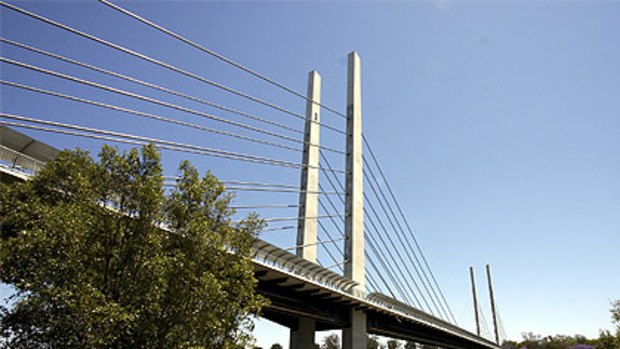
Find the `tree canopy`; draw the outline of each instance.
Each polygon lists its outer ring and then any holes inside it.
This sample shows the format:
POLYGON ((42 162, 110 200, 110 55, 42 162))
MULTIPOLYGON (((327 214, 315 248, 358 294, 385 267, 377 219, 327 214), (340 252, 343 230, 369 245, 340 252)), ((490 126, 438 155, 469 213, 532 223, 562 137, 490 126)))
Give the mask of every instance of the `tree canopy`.
POLYGON ((367 340, 367 349, 382 349, 386 348, 380 343, 378 336, 368 335, 367 340))
POLYGON ((612 303, 612 307, 610 310, 612 316, 612 320, 615 324, 616 326, 616 330, 620 336, 620 299, 612 303))
POLYGON ((620 349, 620 336, 614 336, 609 331, 601 330, 598 338, 589 339, 581 335, 569 336, 565 335, 543 336, 534 334, 530 332, 522 334, 523 338, 522 342, 506 341, 501 346, 506 349, 517 349, 521 348, 534 349, 560 349, 583 348, 610 349, 620 349))
POLYGON ((256 216, 250 216, 238 223, 231 222, 232 209, 227 208, 233 196, 226 192, 222 183, 209 173, 200 178, 196 169, 186 162, 180 163, 178 180, 172 189, 165 191, 159 154, 154 145, 122 153, 104 145, 96 161, 85 151, 64 151, 28 182, 0 186, 0 281, 13 285, 16 290, 11 308, 2 310, 0 328, 4 343, 13 348, 242 348, 251 338, 251 315, 258 313, 265 300, 254 292, 256 284, 250 258, 253 240, 263 224, 256 216))
POLYGON ((397 349, 401 347, 401 343, 397 340, 393 339, 389 339, 387 343, 387 348, 390 349, 397 349))
POLYGON ((333 333, 328 336, 325 337, 323 343, 320 347, 322 349, 341 349, 340 337, 337 334, 333 333))

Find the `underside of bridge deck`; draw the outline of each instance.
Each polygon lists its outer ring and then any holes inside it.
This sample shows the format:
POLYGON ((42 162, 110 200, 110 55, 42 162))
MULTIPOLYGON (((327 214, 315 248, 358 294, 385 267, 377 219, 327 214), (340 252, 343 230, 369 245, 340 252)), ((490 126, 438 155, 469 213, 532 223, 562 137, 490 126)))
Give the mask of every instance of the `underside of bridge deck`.
POLYGON ((301 318, 313 319, 316 323, 316 331, 344 329, 350 326, 350 311, 354 309, 364 311, 367 317, 367 333, 381 335, 419 343, 435 345, 445 348, 498 348, 494 344, 472 334, 464 335, 465 331, 443 321, 435 320, 449 329, 424 322, 430 319, 430 315, 420 314, 426 316, 419 321, 407 316, 397 316, 393 309, 388 309, 318 284, 306 281, 302 277, 274 269, 264 265, 255 264, 255 275, 258 280, 258 291, 270 300, 271 304, 263 310, 262 317, 296 331, 301 318))
POLYGON ((368 333, 372 334, 385 336, 420 343, 439 346, 445 348, 483 348, 483 346, 466 341, 459 337, 447 334, 444 332, 434 328, 413 323, 405 319, 401 319, 377 312, 370 312, 368 315, 368 333))
POLYGON ((263 317, 294 330, 297 329, 298 321, 300 317, 310 318, 316 320, 316 330, 320 331, 325 330, 340 329, 348 326, 347 306, 348 300, 336 296, 332 293, 324 290, 317 286, 305 283, 285 276, 279 275, 273 271, 259 270, 255 274, 259 281, 258 288, 259 293, 267 297, 270 301, 270 305, 263 310, 263 317))

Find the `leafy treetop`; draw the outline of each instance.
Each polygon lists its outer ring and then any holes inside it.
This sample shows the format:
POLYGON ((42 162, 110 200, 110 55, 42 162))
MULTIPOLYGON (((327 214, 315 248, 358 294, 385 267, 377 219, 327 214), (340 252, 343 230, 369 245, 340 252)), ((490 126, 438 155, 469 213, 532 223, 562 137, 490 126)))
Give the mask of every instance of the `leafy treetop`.
POLYGON ((153 145, 123 153, 104 145, 96 161, 85 151, 64 151, 28 182, 0 186, 0 280, 16 288, 11 309, 2 309, 0 328, 4 344, 12 348, 241 348, 251 340, 251 315, 258 313, 266 301, 257 295, 250 256, 255 235, 263 223, 254 215, 238 223, 231 223, 232 210, 227 207, 232 197, 215 177, 208 173, 201 179, 196 169, 186 162, 180 164, 178 185, 167 194, 164 189, 159 153, 153 145))

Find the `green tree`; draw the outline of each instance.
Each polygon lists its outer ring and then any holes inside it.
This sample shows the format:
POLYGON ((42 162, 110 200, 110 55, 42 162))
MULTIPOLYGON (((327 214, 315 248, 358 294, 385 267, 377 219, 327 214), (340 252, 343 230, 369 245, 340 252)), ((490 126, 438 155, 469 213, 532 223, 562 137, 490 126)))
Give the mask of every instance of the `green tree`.
POLYGON ((614 336, 608 331, 600 331, 600 333, 599 337, 596 342, 596 348, 599 349, 620 349, 620 337, 614 336))
POLYGON ((616 330, 618 334, 619 337, 620 335, 620 300, 616 300, 616 301, 612 303, 612 307, 610 310, 612 316, 612 320, 615 324, 616 326, 616 330))
POLYGON ((508 340, 504 340, 501 346, 504 349, 514 349, 518 348, 518 344, 516 341, 508 340))
POLYGON ((367 341, 367 349, 384 349, 384 346, 382 345, 381 344, 378 337, 377 336, 369 335, 368 334, 367 341))
POLYGON ((415 342, 407 341, 404 347, 406 349, 417 349, 416 343, 415 342))
POLYGON ((396 349, 400 348, 401 344, 398 340, 390 339, 392 340, 388 340, 387 344, 387 348, 390 349, 396 349))
POLYGON ((340 339, 338 335, 333 333, 334 334, 328 335, 330 336, 325 337, 323 343, 320 348, 323 349, 339 349, 341 348, 340 339))
POLYGON ((208 173, 201 179, 195 169, 184 161, 179 167, 178 186, 165 195, 159 154, 153 145, 123 153, 104 145, 96 162, 88 153, 79 150, 62 152, 29 182, 0 186, 0 280, 16 288, 13 307, 3 310, 0 329, 8 348, 240 348, 251 340, 251 314, 257 314, 266 301, 256 294, 250 254, 255 234, 262 226, 262 222, 252 215, 236 225, 231 222, 232 210, 227 207, 232 197, 215 177, 208 173))
POLYGON ((272 345, 271 348, 272 349, 283 349, 282 345, 278 344, 280 343, 276 343, 272 345))
POLYGON ((523 340, 520 344, 521 347, 525 346, 529 349, 535 349, 540 347, 541 346, 542 336, 531 332, 523 332, 522 334, 523 340))

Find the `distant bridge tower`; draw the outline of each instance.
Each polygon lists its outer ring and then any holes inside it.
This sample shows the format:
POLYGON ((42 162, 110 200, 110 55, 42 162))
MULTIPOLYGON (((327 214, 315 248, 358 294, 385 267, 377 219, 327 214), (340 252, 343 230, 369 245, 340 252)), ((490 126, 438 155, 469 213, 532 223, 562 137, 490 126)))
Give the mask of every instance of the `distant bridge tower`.
POLYGON ((496 307, 492 281, 490 266, 487 263, 486 268, 487 277, 489 292, 493 320, 494 332, 495 340, 496 344, 500 345, 500 340, 498 328, 498 323, 496 307))
POLYGON ((479 337, 481 333, 480 326, 480 321, 479 308, 476 287, 474 268, 470 266, 470 276, 472 289, 473 301, 474 311, 475 317, 476 333, 479 337))

